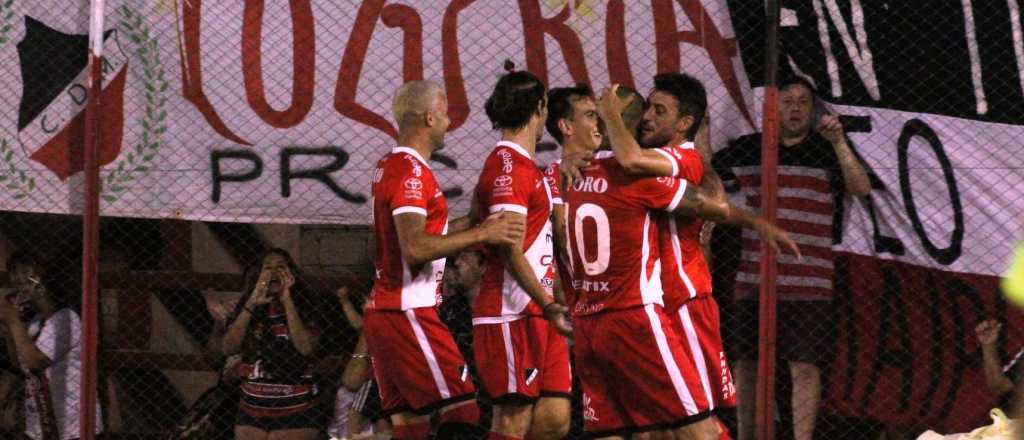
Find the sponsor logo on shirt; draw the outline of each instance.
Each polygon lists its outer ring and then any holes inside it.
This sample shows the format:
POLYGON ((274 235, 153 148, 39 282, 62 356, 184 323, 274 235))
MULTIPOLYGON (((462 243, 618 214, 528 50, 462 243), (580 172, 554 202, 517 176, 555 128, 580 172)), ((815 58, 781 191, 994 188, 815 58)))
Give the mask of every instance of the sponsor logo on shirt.
POLYGON ((423 184, 421 180, 417 178, 409 178, 404 183, 405 188, 409 190, 419 190, 423 188, 423 184))
POLYGON ((511 186, 513 180, 512 176, 505 174, 507 175, 502 175, 497 177, 494 181, 494 187, 506 187, 511 186))
POLYGON ((604 193, 608 188, 608 184, 607 180, 601 177, 595 178, 592 176, 588 176, 575 182, 573 186, 573 190, 579 192, 604 193))
POLYGON ((507 174, 503 174, 495 178, 493 192, 492 190, 492 195, 496 197, 513 195, 514 191, 512 187, 513 177, 507 174))
POLYGON ((405 159, 410 162, 410 164, 413 170, 413 174, 419 178, 422 174, 422 168, 419 161, 414 157, 410 155, 404 155, 405 159))
POLYGON ((573 280, 572 284, 574 289, 579 290, 590 292, 610 292, 609 282, 605 281, 573 280))
POLYGON ((575 314, 591 314, 596 313, 603 309, 604 304, 600 303, 586 303, 581 301, 576 304, 574 311, 575 314))
POLYGON ((588 394, 584 393, 583 396, 583 417, 585 421, 594 422, 600 421, 597 416, 596 411, 592 406, 592 399, 588 394))
POLYGON ((502 160, 502 165, 503 163, 502 169, 504 173, 508 173, 512 172, 513 166, 512 155, 513 154, 506 149, 501 149, 498 153, 502 160))

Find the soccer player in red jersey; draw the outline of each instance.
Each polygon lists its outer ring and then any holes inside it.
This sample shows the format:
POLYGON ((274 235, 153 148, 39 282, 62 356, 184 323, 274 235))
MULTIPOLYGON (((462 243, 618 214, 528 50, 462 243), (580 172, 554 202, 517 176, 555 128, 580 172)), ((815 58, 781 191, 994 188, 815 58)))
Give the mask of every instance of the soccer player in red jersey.
MULTIPOLYGON (((551 163, 543 172, 551 190, 553 207, 551 216, 557 272, 563 285, 567 282, 567 257, 565 251, 565 215, 560 194, 562 181, 560 169, 562 160, 570 160, 574 157, 581 158, 591 154, 600 147, 604 138, 596 108, 596 100, 591 89, 584 84, 573 87, 554 88, 548 92, 548 114, 545 126, 548 132, 562 147, 562 158, 551 163)), ((571 299, 559 298, 559 300, 571 307, 571 299)), ((554 294, 560 294, 557 289, 554 294)))
POLYGON ((565 307, 553 300, 554 275, 552 237, 550 218, 552 206, 551 188, 535 163, 536 144, 547 115, 545 86, 533 75, 523 70, 501 76, 486 104, 486 112, 494 127, 501 131, 502 139, 486 159, 474 193, 480 212, 501 213, 525 220, 526 232, 520 244, 488 248, 487 265, 474 307, 474 351, 482 386, 494 403, 494 417, 488 439, 560 439, 569 431, 571 378, 567 341, 562 333, 570 332, 565 317, 565 307))
MULTIPOLYGON (((724 203, 720 182, 709 166, 710 146, 706 140, 706 93, 699 81, 685 74, 663 74, 657 76, 639 132, 641 142, 647 149, 642 150, 632 138, 632 134, 615 120, 616 110, 624 105, 615 95, 614 86, 603 96, 599 108, 608 123, 613 150, 623 153, 616 157, 632 175, 677 176, 693 182, 700 182, 710 196, 724 203), (692 142, 699 127, 705 136, 703 155, 692 142)), ((688 367, 697 371, 701 380, 700 388, 692 392, 704 395, 711 408, 735 406, 735 388, 724 351, 720 330, 718 306, 711 294, 711 275, 699 241, 704 220, 674 216, 660 216, 659 221, 659 245, 662 252, 662 280, 665 293, 665 307, 694 364, 688 367)), ((738 215, 737 224, 757 230, 776 247, 779 241, 795 254, 799 252, 786 234, 750 215, 738 215)))
POLYGON ((568 286, 576 300, 573 311, 576 367, 584 389, 584 418, 587 430, 596 438, 624 438, 630 434, 669 430, 674 434, 689 435, 706 431, 709 404, 704 396, 691 392, 701 386, 696 371, 684 367, 693 364, 663 308, 658 230, 653 213, 661 211, 685 215, 724 219, 730 216, 727 204, 707 202, 692 184, 677 178, 634 177, 627 174, 615 160, 612 152, 599 152, 591 165, 583 169, 582 177, 563 193, 568 229, 568 250, 572 283, 568 286))
POLYGON ((364 316, 364 332, 380 391, 383 409, 391 416, 395 439, 423 439, 430 431, 429 419, 432 412, 440 412, 438 435, 453 439, 472 435, 479 418, 474 389, 466 364, 451 335, 436 313, 445 258, 475 244, 512 244, 521 241, 524 228, 522 221, 506 214, 491 216, 476 228, 449 234, 447 203, 428 163, 433 152, 443 147, 445 133, 450 123, 446 95, 436 83, 425 81, 410 81, 399 88, 393 102, 393 113, 399 127, 398 145, 378 162, 372 186, 374 226, 377 248, 374 262, 376 271, 374 285, 364 316))

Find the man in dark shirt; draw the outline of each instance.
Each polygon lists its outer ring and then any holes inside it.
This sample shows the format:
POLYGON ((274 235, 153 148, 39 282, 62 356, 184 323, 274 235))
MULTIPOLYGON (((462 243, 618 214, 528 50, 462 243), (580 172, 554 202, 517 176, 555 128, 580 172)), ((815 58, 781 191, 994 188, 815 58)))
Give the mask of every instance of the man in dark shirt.
MULTIPOLYGON (((779 299, 777 344, 779 357, 788 362, 793 385, 792 399, 794 436, 796 440, 811 440, 821 389, 819 365, 831 344, 828 316, 832 313, 833 277, 832 245, 841 232, 834 230, 835 200, 845 195, 864 196, 871 190, 868 175, 851 150, 838 118, 829 114, 816 118, 814 89, 807 81, 795 78, 780 84, 780 129, 778 169, 778 226, 789 231, 794 241, 800 245, 803 255, 802 260, 787 254, 779 254, 778 261, 777 294, 779 299)), ((757 235, 743 230, 740 249, 733 249, 733 259, 739 256, 733 288, 736 305, 735 321, 730 333, 738 337, 733 342, 737 355, 736 379, 739 398, 740 440, 753 438, 754 383, 756 376, 759 269, 759 244, 757 235)), ((759 211, 761 198, 761 133, 739 138, 713 156, 713 165, 737 205, 759 211)))

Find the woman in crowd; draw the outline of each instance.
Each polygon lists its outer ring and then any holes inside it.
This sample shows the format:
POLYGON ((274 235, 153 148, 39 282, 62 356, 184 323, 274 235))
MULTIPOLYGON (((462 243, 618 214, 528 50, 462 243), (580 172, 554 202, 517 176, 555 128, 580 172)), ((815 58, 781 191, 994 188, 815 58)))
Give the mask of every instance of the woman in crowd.
POLYGON ((318 388, 313 372, 314 360, 322 326, 311 294, 302 281, 298 268, 289 254, 282 249, 272 249, 263 256, 260 272, 255 284, 244 291, 222 341, 224 355, 241 354, 241 361, 235 371, 241 376, 239 413, 235 426, 235 438, 261 440, 311 440, 317 438, 325 425, 325 415, 317 398, 318 388))
MULTIPOLYGON (((12 276, 17 284, 22 278, 30 284, 27 288, 19 288, 15 302, 0 298, 0 320, 6 328, 8 347, 13 348, 12 359, 24 376, 24 413, 25 435, 32 439, 78 439, 80 430, 81 382, 81 323, 78 313, 72 305, 81 290, 79 265, 51 265, 38 274, 31 258, 21 260, 11 258, 19 263, 13 264, 12 276)), ((100 408, 97 402, 95 424, 97 434, 101 429, 100 408)))

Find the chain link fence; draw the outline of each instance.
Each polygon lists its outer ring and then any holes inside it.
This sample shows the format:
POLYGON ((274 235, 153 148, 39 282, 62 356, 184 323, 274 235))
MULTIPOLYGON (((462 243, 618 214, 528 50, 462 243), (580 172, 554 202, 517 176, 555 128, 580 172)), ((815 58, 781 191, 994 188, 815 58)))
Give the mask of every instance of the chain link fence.
MULTIPOLYGON (((761 204, 761 138, 765 35, 764 5, 750 1, 486 0, 387 2, 120 0, 106 2, 99 115, 100 201, 99 425, 105 439, 236 438, 236 425, 297 430, 294 438, 390 438, 371 371, 360 336, 362 307, 374 276, 370 182, 376 161, 396 143, 390 105, 397 86, 410 79, 433 79, 446 87, 451 123, 445 145, 430 161, 455 219, 466 213, 485 157, 498 138, 482 110, 507 58, 552 86, 626 84, 646 95, 657 72, 687 72, 707 88, 713 168, 733 204, 755 212, 761 204), (282 299, 252 300, 264 280, 274 294, 287 282, 302 336, 282 299)), ((931 2, 781 1, 778 222, 801 248, 803 257, 778 256, 776 438, 910 439, 925 431, 964 432, 988 423, 989 409, 1008 406, 1024 342, 1022 315, 1004 302, 997 286, 1024 219, 1024 167, 1019 140, 1024 134, 1024 55, 1019 2, 931 2)), ((0 356, 4 438, 76 438, 81 404, 79 291, 82 267, 83 150, 90 2, 0 0, 0 84, 5 96, 0 127, 0 254, 6 257, 6 302, 0 301, 6 348, 0 356)), ((753 439, 758 352, 758 234, 718 224, 710 240, 710 263, 730 378, 722 385, 738 391, 738 407, 715 410, 734 438, 753 439)), ((448 259, 440 312, 468 362, 473 358, 470 305, 482 272, 481 254, 470 252, 448 259)), ((584 403, 576 383, 570 438, 583 438, 584 403)), ((538 168, 560 158, 561 150, 549 135, 538 144, 538 168)), ((487 398, 481 395, 483 431, 491 423, 487 398)))

